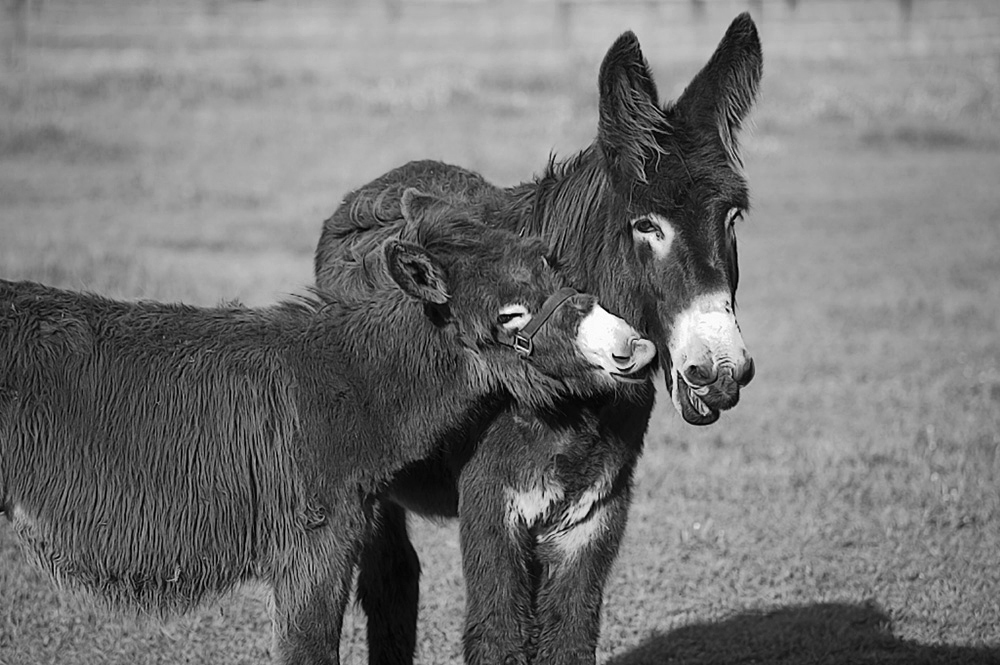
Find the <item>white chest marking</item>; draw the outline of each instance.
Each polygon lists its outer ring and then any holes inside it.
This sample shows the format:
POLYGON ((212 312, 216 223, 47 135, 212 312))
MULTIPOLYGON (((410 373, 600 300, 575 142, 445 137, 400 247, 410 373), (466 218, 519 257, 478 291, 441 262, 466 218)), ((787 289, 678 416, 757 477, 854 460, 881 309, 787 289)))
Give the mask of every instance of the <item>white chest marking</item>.
POLYGON ((611 485, 606 478, 601 478, 598 482, 583 492, 577 501, 567 507, 555 529, 551 530, 541 538, 541 542, 551 544, 562 556, 565 562, 571 561, 583 552, 606 528, 606 508, 601 502, 607 495, 611 485))
POLYGON ((563 563, 571 562, 578 556, 595 540, 603 533, 607 526, 607 510, 605 506, 599 505, 595 508, 589 508, 585 514, 587 519, 577 522, 566 528, 552 531, 542 538, 542 542, 550 544, 563 556, 563 563))
POLYGON ((543 483, 525 490, 507 489, 508 511, 508 521, 511 529, 515 529, 521 524, 530 528, 545 520, 550 516, 553 505, 563 498, 563 492, 561 486, 543 483))

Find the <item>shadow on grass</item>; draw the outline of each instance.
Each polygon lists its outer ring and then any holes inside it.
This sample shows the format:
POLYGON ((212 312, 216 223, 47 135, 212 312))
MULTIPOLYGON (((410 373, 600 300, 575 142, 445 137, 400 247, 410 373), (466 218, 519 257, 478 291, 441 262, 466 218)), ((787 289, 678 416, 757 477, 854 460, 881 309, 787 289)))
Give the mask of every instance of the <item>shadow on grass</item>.
POLYGON ((747 663, 847 665, 885 663, 899 665, 1000 665, 1000 648, 920 645, 893 637, 889 617, 873 603, 859 605, 831 603, 791 607, 765 612, 746 612, 718 622, 689 625, 651 637, 634 649, 608 661, 608 665, 714 665, 747 663))

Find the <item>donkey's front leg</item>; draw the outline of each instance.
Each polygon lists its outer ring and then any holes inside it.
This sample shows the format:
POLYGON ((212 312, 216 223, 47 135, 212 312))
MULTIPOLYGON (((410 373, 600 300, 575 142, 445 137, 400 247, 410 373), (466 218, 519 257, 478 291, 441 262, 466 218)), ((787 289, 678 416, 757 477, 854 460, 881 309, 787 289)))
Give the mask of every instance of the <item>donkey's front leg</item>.
POLYGON ((463 568, 467 591, 465 627, 463 641, 466 665, 526 665, 529 661, 530 625, 533 578, 537 571, 532 568, 530 536, 525 525, 510 519, 505 488, 500 471, 502 460, 491 457, 490 452, 502 451, 501 447, 482 444, 463 470, 460 482, 459 510, 463 568))
POLYGON ((617 555, 625 526, 630 499, 628 488, 622 488, 594 508, 585 519, 566 528, 561 528, 542 534, 539 539, 537 553, 542 566, 537 595, 536 631, 537 635, 535 663, 550 665, 589 665, 594 663, 599 632, 603 592, 608 574, 617 555))
POLYGON ((418 615, 420 566, 418 557, 408 537, 405 511, 401 506, 382 499, 376 505, 371 533, 360 556, 357 596, 359 602, 367 617, 367 639, 370 665, 411 665, 414 658, 418 615))

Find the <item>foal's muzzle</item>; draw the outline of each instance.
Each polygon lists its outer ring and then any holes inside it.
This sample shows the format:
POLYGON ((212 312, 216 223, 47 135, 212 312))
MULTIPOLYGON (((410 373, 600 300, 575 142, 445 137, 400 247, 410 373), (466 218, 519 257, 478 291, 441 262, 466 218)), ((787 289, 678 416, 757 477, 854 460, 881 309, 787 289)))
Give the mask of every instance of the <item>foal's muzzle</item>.
POLYGON ((621 349, 612 353, 612 360, 617 370, 611 373, 615 380, 624 383, 641 383, 645 381, 649 372, 647 371, 656 355, 656 348, 652 341, 636 337, 627 342, 621 349))

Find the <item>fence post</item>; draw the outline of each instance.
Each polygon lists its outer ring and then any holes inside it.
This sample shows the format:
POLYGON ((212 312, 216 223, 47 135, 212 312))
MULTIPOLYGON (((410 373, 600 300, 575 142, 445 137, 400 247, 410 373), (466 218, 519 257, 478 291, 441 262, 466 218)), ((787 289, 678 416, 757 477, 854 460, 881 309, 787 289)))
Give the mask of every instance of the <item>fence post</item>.
POLYGON ((910 39, 913 14, 913 0, 899 0, 901 27, 901 33, 905 43, 909 44, 910 39))
POLYGON ((394 24, 398 22, 402 15, 402 7, 401 0, 383 0, 383 5, 387 19, 390 24, 394 24))
POLYGON ((555 4, 555 19, 561 40, 564 46, 570 46, 572 38, 572 21, 573 3, 569 0, 558 0, 555 4))
POLYGON ((5 9, 10 27, 5 50, 5 60, 10 67, 16 67, 23 64, 28 40, 28 18, 29 0, 6 0, 5 9))

